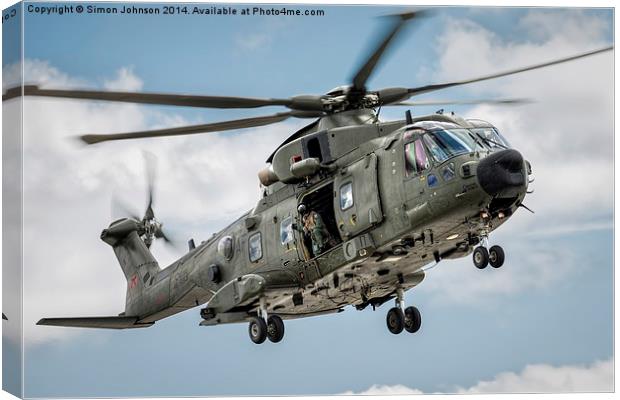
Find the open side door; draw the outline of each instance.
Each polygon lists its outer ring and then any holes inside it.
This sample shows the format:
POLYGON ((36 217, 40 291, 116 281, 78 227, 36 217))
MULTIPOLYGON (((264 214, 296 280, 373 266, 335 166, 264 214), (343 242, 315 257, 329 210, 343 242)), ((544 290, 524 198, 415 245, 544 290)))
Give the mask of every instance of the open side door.
POLYGON ((346 240, 370 228, 383 220, 383 214, 381 209, 377 176, 377 168, 378 162, 376 154, 371 153, 347 166, 335 179, 334 186, 334 207, 338 228, 342 237, 346 240))

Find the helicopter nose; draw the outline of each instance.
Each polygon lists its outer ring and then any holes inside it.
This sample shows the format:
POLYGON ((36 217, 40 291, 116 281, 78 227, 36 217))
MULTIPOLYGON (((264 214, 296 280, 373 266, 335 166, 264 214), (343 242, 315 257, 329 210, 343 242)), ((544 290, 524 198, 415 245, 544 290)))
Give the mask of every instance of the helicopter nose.
POLYGON ((480 185, 485 192, 492 196, 499 198, 506 198, 517 197, 526 187, 526 179, 524 159, 518 151, 511 149, 494 152, 479 162, 477 169, 477 178, 480 185))

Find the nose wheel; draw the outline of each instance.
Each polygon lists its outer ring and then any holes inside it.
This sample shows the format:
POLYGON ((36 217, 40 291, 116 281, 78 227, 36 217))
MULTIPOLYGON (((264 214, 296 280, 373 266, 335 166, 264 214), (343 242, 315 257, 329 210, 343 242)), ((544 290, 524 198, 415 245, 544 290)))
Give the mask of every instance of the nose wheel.
POLYGON ((488 249, 484 246, 480 246, 475 249, 472 256, 474 265, 479 269, 485 269, 489 264, 494 268, 500 268, 504 263, 505 259, 505 255, 504 250, 499 246, 495 245, 488 249))
POLYGON ((390 332, 394 334, 399 334, 404 330, 410 333, 415 333, 421 328, 421 315, 418 309, 412 305, 403 310, 404 305, 403 296, 403 290, 398 288, 397 293, 396 306, 389 310, 386 317, 386 324, 390 332))

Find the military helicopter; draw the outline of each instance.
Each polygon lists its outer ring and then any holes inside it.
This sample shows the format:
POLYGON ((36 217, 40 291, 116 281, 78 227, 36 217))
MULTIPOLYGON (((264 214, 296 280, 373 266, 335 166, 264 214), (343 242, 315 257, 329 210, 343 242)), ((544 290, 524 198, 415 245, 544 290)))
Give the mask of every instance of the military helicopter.
MULTIPOLYGON (((405 24, 424 15, 422 10, 388 17, 392 24, 354 75, 350 85, 338 87, 323 95, 302 95, 281 99, 50 89, 29 85, 8 90, 3 97, 4 101, 23 95, 207 108, 251 108, 283 105, 288 111, 264 116, 175 128, 117 134, 80 136, 85 143, 217 132, 268 125, 290 118, 316 119, 287 138, 267 159, 268 166, 258 173, 263 195, 254 208, 198 246, 190 239, 188 252, 163 270, 148 248, 156 238, 169 241, 153 211, 153 181, 149 183, 149 201, 144 216, 123 218, 112 222, 101 234, 101 239, 112 247, 127 281, 126 309, 117 316, 70 318, 42 318, 37 324, 73 327, 125 329, 150 327, 159 320, 203 304, 200 326, 249 322, 249 336, 254 343, 279 342, 284 338, 284 320, 342 312, 349 304, 360 310, 394 301, 386 316, 387 329, 394 334, 419 331, 422 317, 417 307, 404 305, 404 293, 422 282, 426 271, 441 261, 472 255, 475 268, 501 268, 506 257, 503 248, 497 245, 489 246, 489 234, 510 219, 524 203, 533 168, 489 122, 443 113, 414 117, 407 111, 404 120, 380 122, 377 109, 386 106, 416 106, 407 100, 416 95, 511 75, 586 57, 612 50, 613 46, 531 66, 471 79, 410 88, 398 87, 370 91, 365 85, 383 55, 405 24)), ((520 100, 498 100, 489 102, 514 103, 520 100)))

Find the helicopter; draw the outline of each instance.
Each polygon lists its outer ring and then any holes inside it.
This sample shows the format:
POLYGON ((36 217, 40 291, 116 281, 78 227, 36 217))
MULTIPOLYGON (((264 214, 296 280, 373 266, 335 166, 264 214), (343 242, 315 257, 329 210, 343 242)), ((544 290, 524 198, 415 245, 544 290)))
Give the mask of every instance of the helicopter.
MULTIPOLYGON (((143 217, 131 216, 113 221, 101 234, 101 240, 112 247, 127 282, 125 310, 118 315, 98 317, 43 318, 36 324, 88 328, 130 329, 150 327, 163 318, 200 306, 201 326, 246 322, 252 343, 281 342, 285 333, 284 320, 339 313, 349 305, 361 310, 394 301, 386 316, 387 329, 394 334, 419 332, 422 322, 419 308, 405 304, 404 293, 422 283, 428 270, 442 261, 470 256, 478 269, 503 267, 506 256, 501 245, 490 246, 489 234, 509 220, 523 204, 533 177, 532 166, 491 123, 443 112, 415 117, 407 110, 404 120, 382 122, 378 117, 381 106, 412 107, 423 103, 407 101, 417 95, 543 68, 613 50, 611 46, 552 61, 471 79, 414 87, 394 87, 371 91, 366 85, 374 70, 405 25, 428 14, 424 11, 414 11, 388 17, 392 25, 378 41, 347 85, 338 87, 322 95, 300 95, 288 98, 259 98, 41 88, 30 84, 6 90, 3 101, 25 96, 33 96, 205 108, 235 109, 281 106, 289 110, 270 115, 173 128, 113 134, 81 135, 80 140, 89 145, 108 141, 208 133, 263 126, 294 118, 314 119, 311 123, 292 134, 267 157, 267 166, 258 173, 262 194, 255 207, 202 243, 188 242, 188 252, 163 270, 149 249, 157 238, 171 243, 154 211, 154 181, 149 178, 147 207, 143 217)), ((480 101, 518 105, 520 99, 480 101)))

